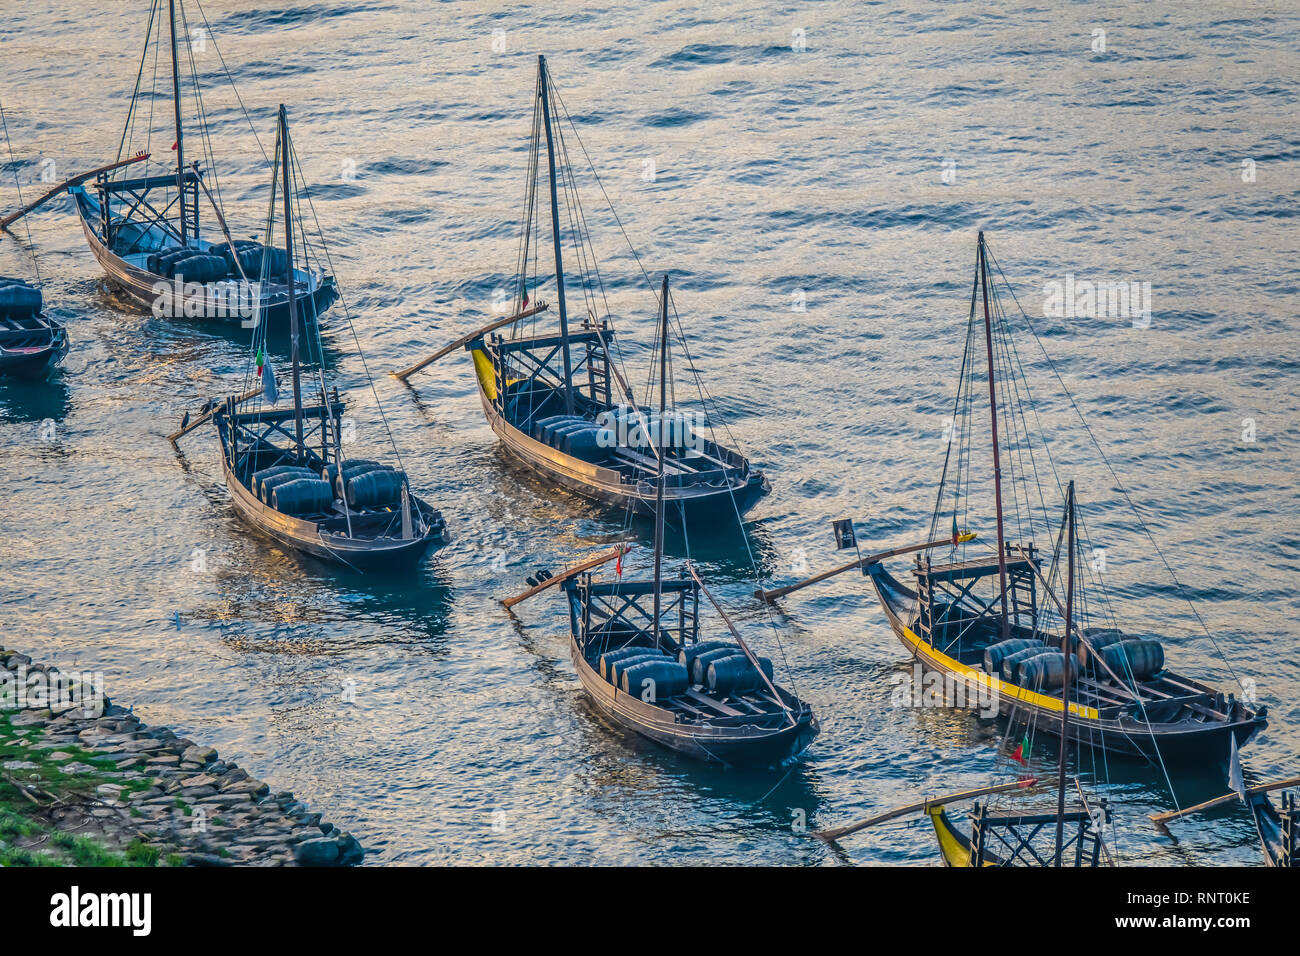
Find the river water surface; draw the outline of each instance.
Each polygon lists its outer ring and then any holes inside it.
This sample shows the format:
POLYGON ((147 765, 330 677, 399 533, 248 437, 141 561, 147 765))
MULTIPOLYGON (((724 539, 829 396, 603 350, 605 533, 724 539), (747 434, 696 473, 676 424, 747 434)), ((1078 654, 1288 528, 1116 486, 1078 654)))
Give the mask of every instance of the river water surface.
MULTIPOLYGON (((755 572, 782 584, 834 562, 829 520, 853 515, 865 543, 903 543, 926 525, 943 453, 943 420, 957 378, 977 231, 982 227, 1025 308, 1041 322, 1044 285, 1070 275, 1152 283, 1150 328, 1109 316, 1048 322, 1051 355, 1226 657, 1272 712, 1270 728, 1244 751, 1252 778, 1291 774, 1300 737, 1298 441, 1297 191, 1300 18, 1291 4, 1080 4, 784 3, 480 3, 364 2, 288 5, 209 0, 211 43, 195 50, 227 212, 245 233, 265 214, 268 167, 222 73, 218 48, 268 150, 282 101, 381 404, 418 490, 446 512, 454 539, 412 575, 366 579, 287 555, 246 530, 228 504, 212 433, 190 435, 179 460, 164 438, 188 408, 239 386, 248 339, 199 322, 167 322, 126 307, 107 291, 66 199, 29 221, 48 303, 68 324, 73 348, 62 370, 41 386, 0 385, 0 642, 62 666, 104 671, 109 693, 146 719, 207 743, 354 831, 377 863, 936 863, 927 827, 899 823, 849 840, 841 855, 798 832, 992 778, 998 726, 962 711, 919 711, 890 705, 909 664, 862 577, 846 575, 788 602, 772 622, 751 597, 755 572), (467 356, 452 356, 403 387, 388 375, 488 319, 514 265, 537 54, 544 53, 588 151, 651 277, 669 268, 695 360, 739 445, 769 473, 775 490, 751 512, 746 535, 692 541, 699 565, 765 654, 785 654, 790 682, 823 714, 824 731, 795 770, 747 774, 702 768, 612 732, 587 708, 568 660, 562 602, 538 597, 510 616, 495 605, 537 567, 555 568, 621 537, 618 517, 537 484, 508 466, 482 417, 467 356)), ((47 159, 62 177, 115 156, 141 54, 146 4, 9 0, 0 14, 0 90, 25 197, 34 194, 47 159)), ((1207 755, 1204 767, 1166 779, 1157 768, 1112 765, 1102 786, 1117 814, 1113 846, 1123 863, 1258 863, 1253 828, 1240 808, 1177 824, 1175 842, 1154 832, 1145 815, 1223 792, 1223 755, 1207 755)), ((1142 537, 1115 532, 1106 553, 1119 607, 1166 640, 1178 670, 1242 693, 1142 537)), ((655 301, 608 216, 593 216, 593 234, 633 377, 644 381, 655 301)), ((384 442, 384 427, 339 307, 324 322, 361 451, 384 442)), ((1081 428, 1062 415, 1053 446, 1092 516, 1118 515, 1121 501, 1081 428)), ((23 229, 0 245, 0 273, 31 276, 23 229)), ((159 99, 152 150, 162 157, 173 139, 159 99)), ((2 206, 15 206, 14 170, 5 157, 2 206)))

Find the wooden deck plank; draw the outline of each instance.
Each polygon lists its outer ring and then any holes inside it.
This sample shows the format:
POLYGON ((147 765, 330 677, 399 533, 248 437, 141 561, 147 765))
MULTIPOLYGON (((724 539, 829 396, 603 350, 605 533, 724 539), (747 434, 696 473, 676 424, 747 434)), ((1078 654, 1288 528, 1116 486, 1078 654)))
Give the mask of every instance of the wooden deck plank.
POLYGON ((682 696, 687 697, 696 702, 712 708, 726 716, 733 717, 743 717, 747 715, 743 712, 730 707, 692 688, 688 688, 682 696))

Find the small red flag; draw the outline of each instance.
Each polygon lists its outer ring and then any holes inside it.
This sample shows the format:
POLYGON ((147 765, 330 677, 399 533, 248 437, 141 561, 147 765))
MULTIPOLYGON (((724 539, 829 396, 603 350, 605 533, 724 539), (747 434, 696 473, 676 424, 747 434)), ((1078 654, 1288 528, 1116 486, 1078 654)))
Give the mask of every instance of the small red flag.
POLYGON ((178 141, 174 141, 171 147, 172 152, 173 151, 177 151, 178 149, 178 141))
POLYGON ((616 560, 616 575, 621 578, 621 566, 623 551, 620 547, 616 560))

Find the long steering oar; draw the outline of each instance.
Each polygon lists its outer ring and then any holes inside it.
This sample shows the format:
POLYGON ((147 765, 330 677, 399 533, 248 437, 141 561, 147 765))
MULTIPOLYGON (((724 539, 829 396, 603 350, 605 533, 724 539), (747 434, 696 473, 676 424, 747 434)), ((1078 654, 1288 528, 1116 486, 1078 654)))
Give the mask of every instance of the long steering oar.
POLYGON ((929 798, 884 812, 844 826, 814 832, 814 836, 827 842, 833 842, 841 838, 876 824, 885 822, 917 812, 924 812, 930 808, 981 796, 1034 787, 1038 782, 1035 777, 1011 783, 992 785, 942 796, 929 798))
POLYGON ((390 373, 396 378, 404 382, 413 374, 462 347, 478 337, 502 327, 519 321, 549 309, 549 304, 540 301, 536 306, 488 324, 460 338, 424 359, 405 369, 390 373))
POLYGON ((29 213, 39 208, 51 199, 67 190, 101 174, 148 159, 150 154, 142 152, 130 158, 105 165, 67 179, 24 207, 0 219, 0 230, 7 230, 10 225, 29 213))
MULTIPOLYGON (((181 428, 167 436, 168 441, 175 445, 177 440, 210 420, 214 413, 223 403, 218 403, 210 409, 202 413, 197 419, 189 420, 188 413, 182 423, 181 428)), ((241 403, 263 392, 264 388, 260 385, 235 397, 236 404, 241 403)))
MULTIPOLYGON (((753 593, 755 597, 769 603, 780 597, 847 571, 868 566, 890 557, 952 544, 953 537, 946 537, 918 544, 901 547, 861 557, 841 566, 829 570, 792 585, 770 590, 758 590, 753 593)), ((956 542, 961 543, 973 540, 978 536, 973 532, 967 532, 957 537, 956 542)))
MULTIPOLYGON (((1233 792, 1185 809, 1149 815, 1150 820, 1158 824, 1163 824, 1168 821, 1233 801, 1241 798, 1237 792, 1233 792)), ((1260 794, 1289 787, 1300 785, 1300 776, 1250 787, 1245 790, 1246 795, 1260 794)))
POLYGON ((628 553, 631 549, 631 545, 620 545, 612 550, 601 554, 540 582, 526 591, 513 597, 502 599, 500 603, 506 608, 510 608, 550 587, 558 584, 580 573, 608 562, 628 553))

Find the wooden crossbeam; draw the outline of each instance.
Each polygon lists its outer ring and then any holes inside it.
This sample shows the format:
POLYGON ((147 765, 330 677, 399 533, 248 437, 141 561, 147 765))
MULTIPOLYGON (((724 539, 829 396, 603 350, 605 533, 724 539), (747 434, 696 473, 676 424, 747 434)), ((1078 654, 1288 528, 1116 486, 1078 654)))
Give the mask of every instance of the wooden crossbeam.
POLYGON ((70 177, 32 202, 12 213, 0 219, 0 230, 7 230, 10 225, 29 213, 39 208, 51 199, 71 188, 101 174, 148 159, 151 154, 142 152, 130 158, 102 166, 85 173, 70 177))
POLYGON ((915 813, 927 811, 931 807, 940 806, 981 796, 1018 790, 1028 790, 1038 785, 1036 777, 1024 781, 986 786, 936 797, 929 798, 895 808, 847 825, 814 832, 814 836, 827 842, 831 842, 876 824, 886 822, 915 813))
MULTIPOLYGON (((892 549, 865 556, 848 563, 818 574, 790 586, 768 590, 758 590, 754 592, 754 597, 767 602, 771 602, 778 598, 846 571, 869 566, 890 557, 947 545, 952 542, 952 538, 948 537, 892 549)), ((977 535, 971 531, 958 536, 957 542, 962 543, 975 539, 977 535)))
POLYGON ((494 330, 519 321, 549 309, 549 304, 540 301, 536 306, 502 319, 497 320, 461 337, 428 357, 402 370, 390 374, 402 381, 406 381, 411 375, 468 344, 476 338, 494 330))
MULTIPOLYGON (((1149 815, 1150 820, 1158 824, 1162 824, 1170 820, 1215 807, 1236 799, 1240 799, 1240 795, 1233 792, 1196 805, 1185 809, 1149 815)), ((1300 786, 1300 777, 1294 777, 1251 787, 1246 789, 1246 795, 1261 794, 1289 787, 1300 786)))
POLYGON ((631 545, 620 545, 610 551, 600 554, 544 581, 516 596, 502 599, 500 603, 506 608, 510 608, 529 598, 582 572, 603 564, 631 551, 631 545))

